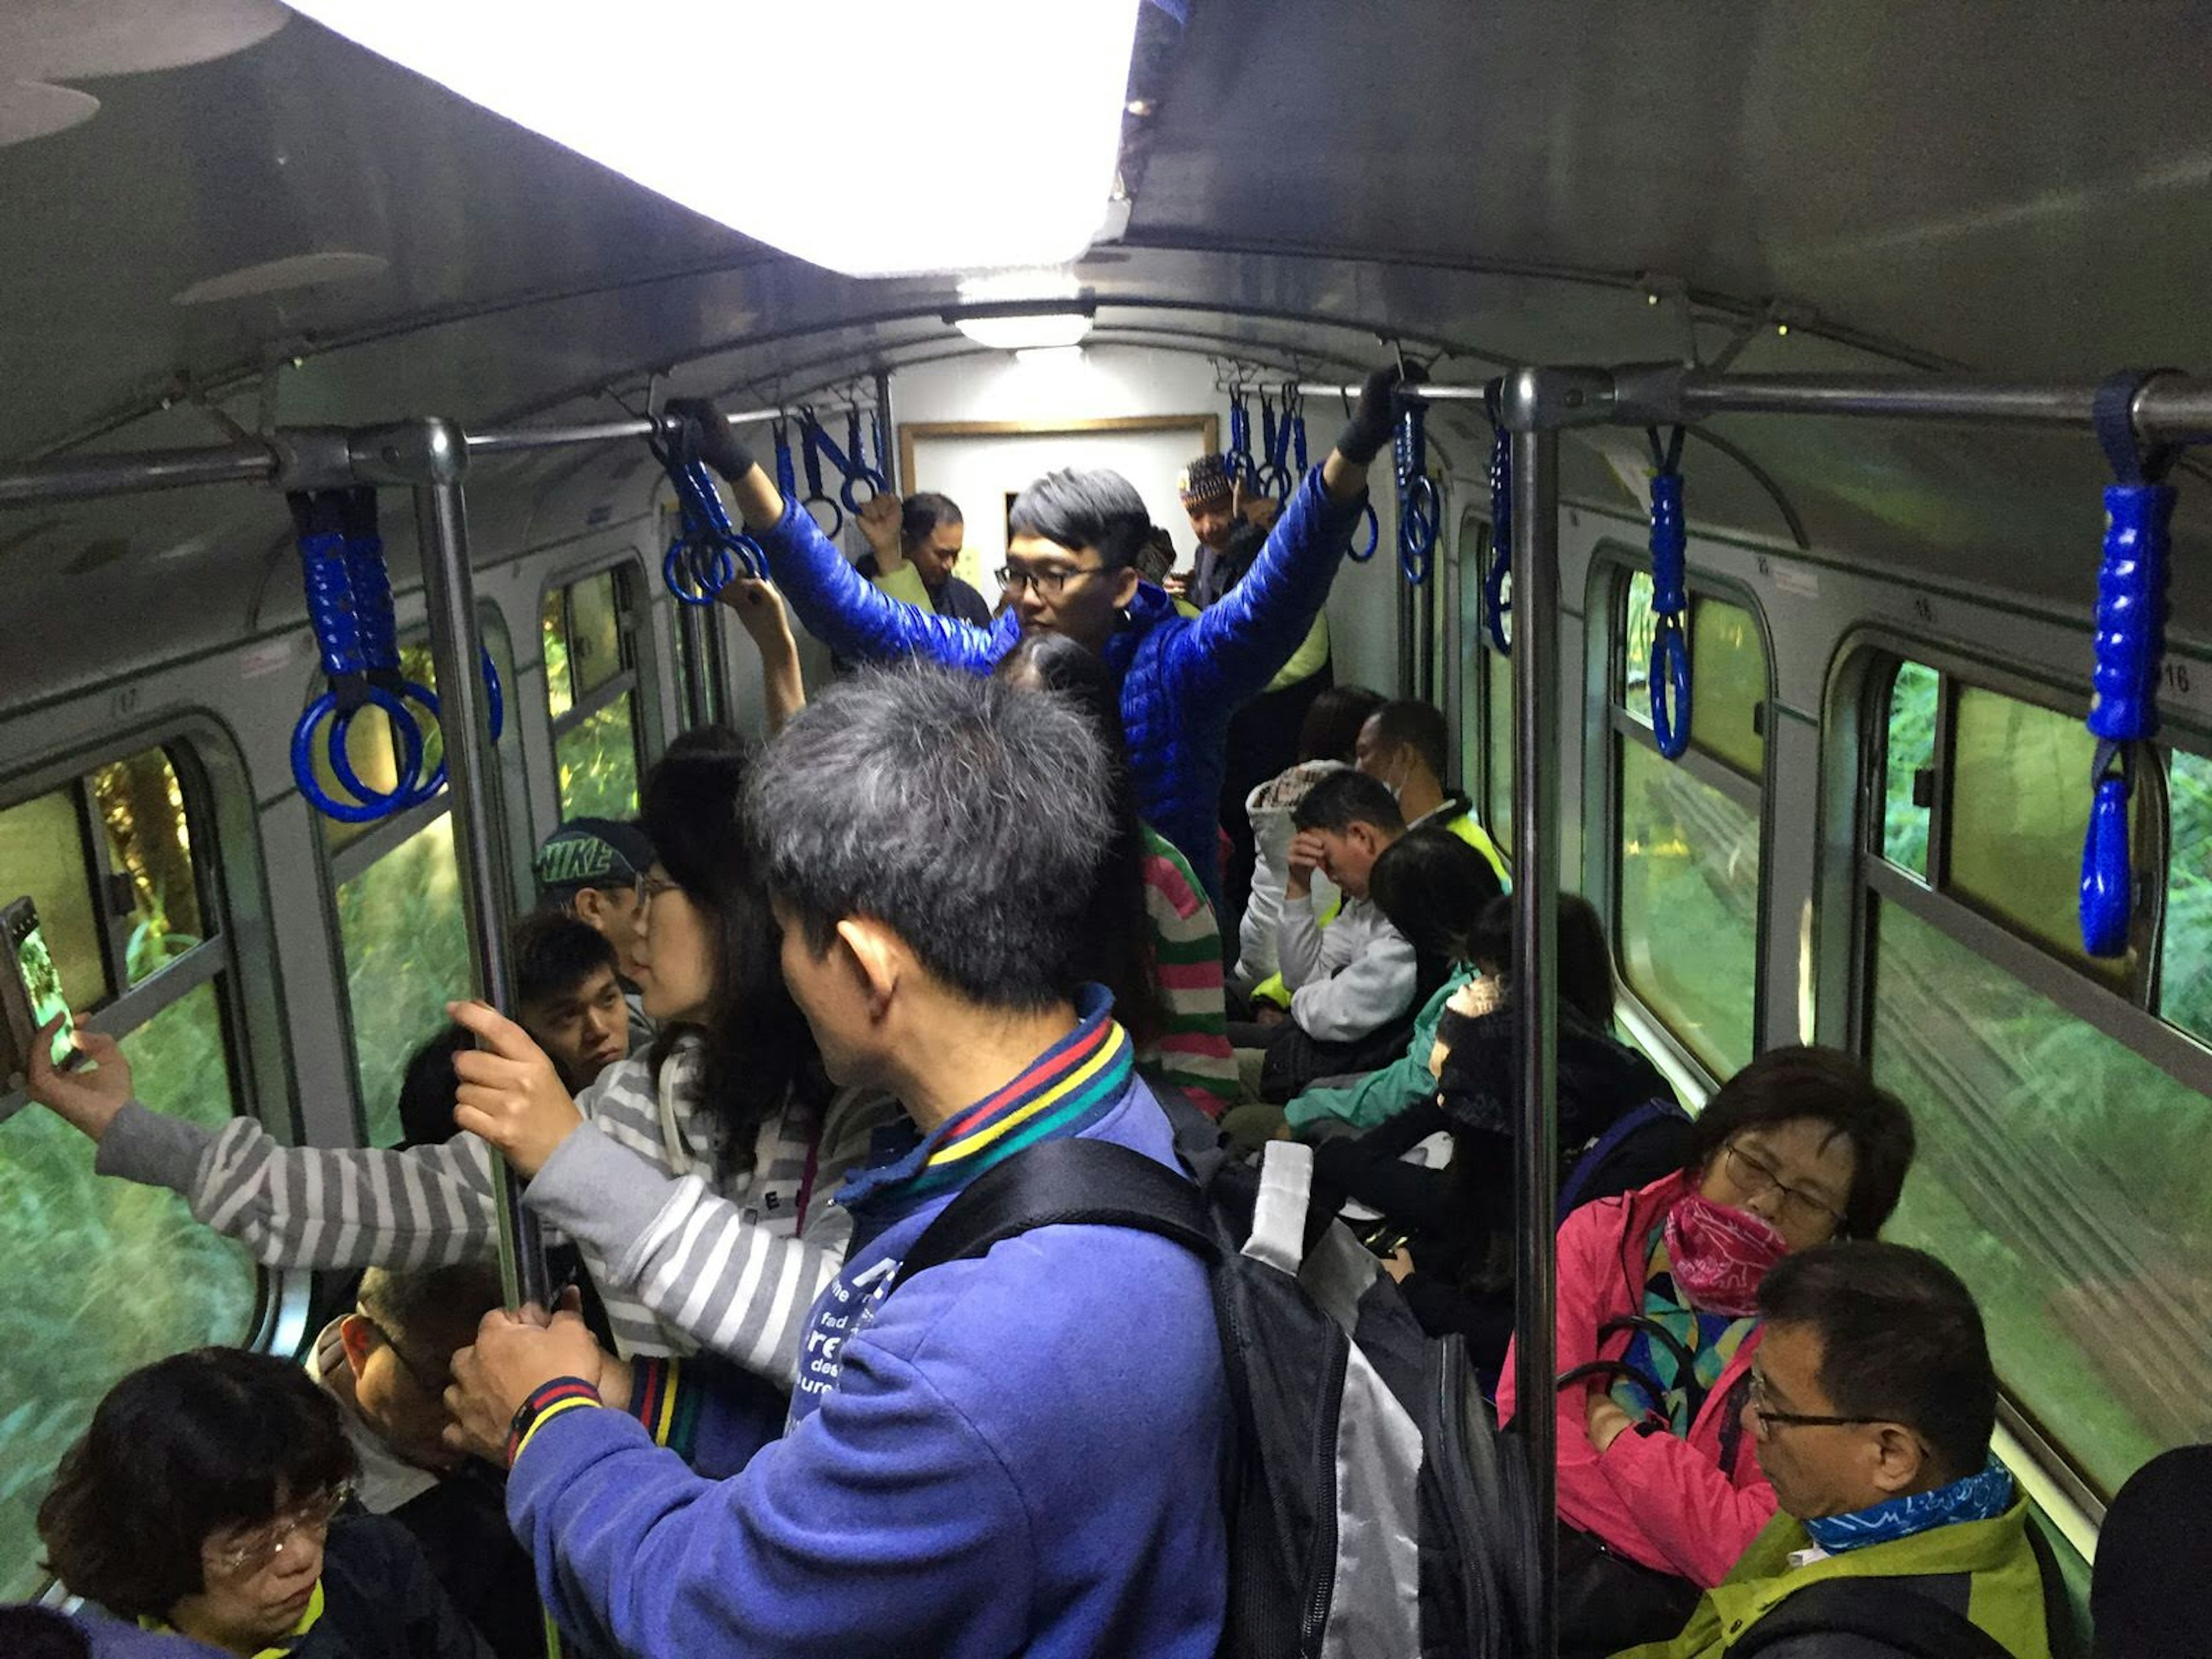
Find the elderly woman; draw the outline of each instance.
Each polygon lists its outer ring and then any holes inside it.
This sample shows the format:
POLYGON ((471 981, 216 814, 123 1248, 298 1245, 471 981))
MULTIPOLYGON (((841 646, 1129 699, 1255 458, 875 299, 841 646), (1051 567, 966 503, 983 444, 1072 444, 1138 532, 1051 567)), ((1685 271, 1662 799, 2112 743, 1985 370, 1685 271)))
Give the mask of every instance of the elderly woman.
MULTIPOLYGON (((1557 1316, 1561 1656, 1601 1655, 1676 1632, 1704 1590, 1718 1583, 1778 1507, 1739 1421, 1759 1337, 1754 1295, 1765 1271, 1788 1254, 1839 1237, 1873 1238, 1895 1207, 1915 1147, 1910 1114, 1851 1058, 1832 1050, 1794 1047, 1762 1054, 1721 1088, 1696 1122, 1687 1166, 1639 1190, 1583 1206, 1559 1229, 1557 1316)), ((1514 1368, 1509 1354, 1499 1396, 1501 1421, 1512 1417, 1514 1368)))

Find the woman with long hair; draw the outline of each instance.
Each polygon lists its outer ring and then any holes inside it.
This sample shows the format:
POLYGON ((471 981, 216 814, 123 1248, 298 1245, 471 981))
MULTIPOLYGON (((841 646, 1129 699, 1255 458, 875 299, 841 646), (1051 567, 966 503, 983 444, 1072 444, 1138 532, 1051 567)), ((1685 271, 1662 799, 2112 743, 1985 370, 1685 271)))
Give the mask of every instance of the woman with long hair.
POLYGON ((88 1033, 82 1042, 94 1066, 69 1073, 34 1067, 30 1091, 99 1143, 101 1170, 179 1191, 202 1221, 243 1241, 264 1264, 295 1267, 415 1268, 489 1255, 499 1224, 489 1153, 495 1147, 527 1182, 525 1203, 578 1245, 621 1352, 649 1356, 709 1349, 774 1382, 788 1382, 806 1310, 842 1260, 850 1220, 829 1201, 845 1170, 866 1156, 874 1129, 900 1116, 888 1097, 830 1090, 778 968, 778 933, 736 816, 750 749, 732 732, 693 733, 678 742, 647 777, 643 824, 659 855, 645 878, 640 981, 647 1012, 662 1029, 651 1051, 616 1062, 572 1100, 551 1061, 520 1027, 482 1003, 455 1003, 450 1011, 484 1046, 457 1055, 459 1136, 405 1151, 280 1146, 250 1117, 213 1130, 155 1113, 132 1098, 130 1066, 114 1042, 88 1033))

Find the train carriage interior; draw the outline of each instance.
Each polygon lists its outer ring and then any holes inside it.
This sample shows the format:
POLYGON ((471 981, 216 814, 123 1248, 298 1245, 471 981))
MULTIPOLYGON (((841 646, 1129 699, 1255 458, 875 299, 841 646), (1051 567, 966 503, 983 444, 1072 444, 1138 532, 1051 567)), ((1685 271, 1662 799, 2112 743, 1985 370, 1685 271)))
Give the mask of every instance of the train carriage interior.
MULTIPOLYGON (((683 33, 614 47, 595 100, 617 123, 738 178, 772 235, 721 222, 396 60, 359 7, 257 0, 32 0, 0 14, 0 901, 33 896, 70 1010, 124 1047, 149 1103, 212 1128, 246 1115, 289 1145, 392 1146, 404 1063, 482 971, 469 924, 471 869, 500 871, 504 908, 529 908, 532 850, 565 819, 635 816, 643 774, 690 727, 765 728, 753 647, 728 610, 681 602, 663 559, 682 508, 637 416, 672 395, 714 397, 762 458, 787 441, 848 557, 866 552, 840 459, 966 503, 960 574, 997 605, 1011 493, 1054 465, 1121 468, 1191 565, 1175 471, 1193 456, 1310 424, 1315 460, 1378 362, 1425 365, 1431 544, 1410 551, 1389 450, 1372 477, 1376 556, 1343 563, 1326 600, 1335 678, 1443 710, 1455 776, 1518 880, 1589 896, 1612 935, 1620 1029, 1694 1107, 1763 1050, 1815 1042, 1853 1053, 1913 1109, 1920 1152, 1887 1236, 1948 1262, 1979 1300, 2002 1390, 1996 1450, 2033 1504, 2069 1609, 2053 1650, 2087 1653, 2087 1588, 2106 1507, 2129 1475, 2167 1449, 2212 1440, 2212 1192, 2202 1159, 2212 1064, 2212 16, 2185 3, 1648 6, 1621 0, 1134 0, 1076 8, 1131 47, 1109 195, 1087 247, 1054 271, 988 278, 944 253, 972 204, 939 206, 935 127, 1017 148, 1064 117, 1050 40, 976 70, 878 55, 854 17, 759 25, 813 60, 691 63, 683 33), (442 442, 447 505, 466 502, 465 608, 496 686, 500 738, 469 763, 474 804, 428 787, 353 823, 324 815, 295 779, 293 732, 325 684, 284 485, 332 465, 376 483, 404 677, 439 689, 418 469, 442 442), (2130 740, 2116 947, 2089 954, 2076 916, 2101 755, 2089 727, 2112 459, 2093 427, 2091 393, 2124 369, 2165 371, 2120 400, 2122 432, 2182 446, 2148 725, 2130 740), (1654 586, 1651 445, 1679 424, 1686 580, 1654 586), (1673 630, 1696 672, 1686 733, 1654 728, 1654 636, 1673 630), (1492 477, 1504 453, 1544 473, 1533 582, 1492 477)), ((330 1303, 310 1272, 264 1267, 167 1191, 98 1174, 84 1139, 16 1090, 0 1104, 0 1600, 53 1596, 33 1519, 59 1459, 125 1371, 209 1343, 301 1354, 330 1303)), ((666 9, 547 7, 522 70, 666 9)), ((439 765, 368 716, 344 756, 370 793, 439 765)), ((800 630, 807 684, 830 678, 831 652, 800 630)), ((1004 5, 914 7, 1006 21, 1004 5)))

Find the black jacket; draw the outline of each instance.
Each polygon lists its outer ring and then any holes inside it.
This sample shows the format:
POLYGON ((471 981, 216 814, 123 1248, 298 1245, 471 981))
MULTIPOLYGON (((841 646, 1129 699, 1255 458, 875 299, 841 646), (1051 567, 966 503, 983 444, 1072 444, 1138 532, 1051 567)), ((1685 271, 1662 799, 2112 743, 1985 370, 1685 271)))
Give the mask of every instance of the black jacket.
POLYGON ((289 1652, 288 1659, 489 1659, 489 1649, 453 1607, 408 1531, 389 1517, 342 1516, 331 1525, 325 1547, 323 1569, 324 1613, 289 1652))

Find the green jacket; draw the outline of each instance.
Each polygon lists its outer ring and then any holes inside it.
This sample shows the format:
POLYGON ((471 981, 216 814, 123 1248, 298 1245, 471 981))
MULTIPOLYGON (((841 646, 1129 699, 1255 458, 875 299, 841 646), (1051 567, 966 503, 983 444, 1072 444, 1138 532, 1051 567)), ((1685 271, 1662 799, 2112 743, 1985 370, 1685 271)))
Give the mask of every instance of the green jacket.
POLYGON ((1436 992, 1418 1014, 1406 1054, 1396 1061, 1344 1088, 1311 1088, 1289 1102, 1285 1112, 1294 1130, 1323 1119, 1337 1119, 1358 1130, 1375 1127, 1432 1094, 1437 1085, 1428 1066, 1441 1016, 1449 1000, 1458 988, 1479 975, 1471 969, 1459 969, 1436 992))
MULTIPOLYGON (((1759 1533, 1724 1581, 1703 1596, 1684 1632, 1672 1641, 1638 1646, 1614 1659, 1719 1659, 1759 1620, 1801 1589, 1832 1578, 1907 1578, 1969 1575, 1967 1617, 2018 1659, 2051 1659, 2039 1570, 2026 1534, 2027 1501, 2019 1498, 1996 1519, 1940 1526, 1896 1541, 1872 1545, 1793 1568, 1790 1556, 1812 1545, 1801 1522, 1780 1513, 1759 1533)), ((1796 1650, 1794 1642, 1777 1647, 1778 1656, 1796 1650)))

